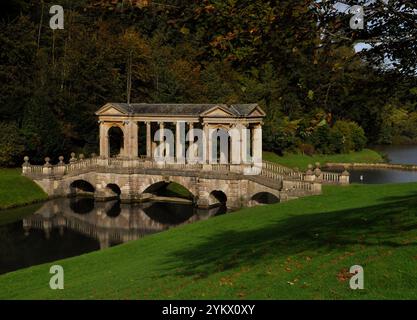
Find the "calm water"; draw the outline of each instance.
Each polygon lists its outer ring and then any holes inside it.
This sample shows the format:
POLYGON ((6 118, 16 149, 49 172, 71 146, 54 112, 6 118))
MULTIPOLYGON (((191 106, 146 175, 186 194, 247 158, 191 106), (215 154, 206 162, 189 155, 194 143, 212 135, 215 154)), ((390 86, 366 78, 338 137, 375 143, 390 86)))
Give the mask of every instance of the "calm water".
POLYGON ((147 235, 163 231, 173 227, 206 219, 227 212, 223 206, 209 210, 199 210, 189 205, 166 203, 148 203, 137 205, 122 204, 118 201, 98 202, 88 198, 74 198, 72 199, 55 199, 36 206, 31 206, 14 210, 16 214, 26 213, 25 218, 15 222, 0 225, 0 274, 30 266, 73 256, 109 247, 140 238, 147 235))
MULTIPOLYGON (((417 171, 408 171, 389 169, 350 169, 349 171, 351 174, 350 181, 353 183, 377 184, 390 183, 396 183, 417 182, 417 171)), ((409 145, 405 146, 378 146, 373 148, 387 155, 389 162, 395 164, 417 164, 417 145, 409 145)))

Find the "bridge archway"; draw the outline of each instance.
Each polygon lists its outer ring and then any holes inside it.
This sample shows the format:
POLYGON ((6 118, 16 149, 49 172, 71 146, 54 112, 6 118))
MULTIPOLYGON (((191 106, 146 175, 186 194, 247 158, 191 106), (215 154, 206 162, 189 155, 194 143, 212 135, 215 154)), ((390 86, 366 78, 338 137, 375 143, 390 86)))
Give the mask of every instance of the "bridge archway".
POLYGON ((143 192, 144 193, 152 194, 157 196, 166 197, 174 197, 187 199, 194 200, 195 196, 192 191, 182 184, 174 181, 159 181, 148 186, 143 192))
POLYGON ((115 199, 119 198, 120 200, 121 191, 120 187, 116 184, 112 183, 108 183, 106 187, 106 191, 110 194, 112 194, 114 199, 115 199))
POLYGON ((261 192, 254 194, 251 198, 251 202, 254 204, 270 204, 279 203, 280 201, 279 197, 269 192, 261 192))
POLYGON ((118 126, 113 126, 108 129, 107 137, 108 136, 109 153, 110 157, 121 156, 123 156, 125 147, 124 144, 124 133, 122 129, 118 126))
POLYGON ((227 196, 223 191, 219 190, 214 190, 210 193, 209 198, 210 202, 210 206, 214 206, 217 205, 222 206, 226 206, 227 202, 227 196))
POLYGON ((81 179, 79 179, 71 182, 69 188, 70 186, 70 190, 69 194, 73 196, 81 195, 92 196, 94 195, 95 189, 93 185, 89 182, 85 180, 81 179))

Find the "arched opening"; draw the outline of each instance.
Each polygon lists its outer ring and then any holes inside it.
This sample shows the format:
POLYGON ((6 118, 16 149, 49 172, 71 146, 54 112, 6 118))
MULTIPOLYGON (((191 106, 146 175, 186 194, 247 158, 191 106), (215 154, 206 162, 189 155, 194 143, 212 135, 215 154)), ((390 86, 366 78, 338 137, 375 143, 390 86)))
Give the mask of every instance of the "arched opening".
POLYGON ((212 206, 226 206, 227 201, 227 197, 225 193, 223 191, 217 190, 215 190, 210 193, 210 201, 209 205, 212 206))
POLYGON ((124 154, 124 136, 123 131, 120 127, 116 126, 110 128, 108 132, 109 150, 110 156, 113 157, 123 156, 124 154))
POLYGON ((280 202, 280 200, 278 197, 271 193, 267 192, 261 192, 252 196, 251 200, 257 204, 272 204, 280 202))
POLYGON ((121 190, 119 186, 116 184, 111 183, 106 186, 106 190, 109 195, 108 200, 113 199, 120 199, 121 190))
POLYGON ((165 197, 180 198, 184 199, 193 200, 194 196, 187 188, 180 184, 175 182, 160 181, 152 185, 145 189, 143 193, 146 193, 161 197, 165 197))
POLYGON ((83 180, 74 180, 70 185, 70 195, 73 196, 93 196, 95 189, 93 185, 87 181, 83 180))

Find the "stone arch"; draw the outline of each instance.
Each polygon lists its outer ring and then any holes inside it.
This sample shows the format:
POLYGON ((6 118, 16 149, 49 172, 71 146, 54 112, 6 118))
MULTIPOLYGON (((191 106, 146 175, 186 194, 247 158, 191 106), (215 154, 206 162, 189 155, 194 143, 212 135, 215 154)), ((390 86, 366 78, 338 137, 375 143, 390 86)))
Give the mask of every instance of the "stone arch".
POLYGON ((209 197, 209 206, 226 206, 227 204, 228 198, 225 192, 221 190, 214 190, 210 192, 209 197))
POLYGON ((107 183, 105 190, 106 190, 106 194, 109 194, 109 197, 111 194, 111 198, 115 199, 120 198, 121 192, 121 188, 115 183, 109 183, 108 185, 107 183))
POLYGON ((76 179, 72 181, 71 181, 69 185, 69 194, 73 196, 80 195, 84 195, 93 196, 95 189, 94 185, 90 182, 84 179, 76 179))
POLYGON ((267 191, 260 191, 262 192, 258 192, 252 195, 250 199, 251 205, 268 204, 280 203, 280 199, 279 195, 277 195, 271 192, 267 191))
POLYGON ((150 194, 166 196, 170 196, 170 194, 174 192, 168 187, 177 185, 176 188, 178 191, 182 191, 181 194, 184 193, 183 197, 190 199, 194 201, 196 198, 196 196, 194 188, 190 188, 188 183, 185 183, 179 179, 172 178, 174 179, 163 180, 157 181, 152 183, 148 185, 143 189, 142 194, 150 194), (188 192, 188 197, 184 194, 188 192))

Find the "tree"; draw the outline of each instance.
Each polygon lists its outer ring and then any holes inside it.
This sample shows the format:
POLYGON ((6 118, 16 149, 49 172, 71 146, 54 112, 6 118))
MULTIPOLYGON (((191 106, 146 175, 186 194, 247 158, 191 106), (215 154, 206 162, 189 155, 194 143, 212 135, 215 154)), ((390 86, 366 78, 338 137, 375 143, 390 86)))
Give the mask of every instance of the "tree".
POLYGON ((13 123, 0 122, 0 131, 3 139, 0 140, 0 166, 2 167, 19 166, 23 161, 23 154, 25 149, 24 142, 23 138, 20 132, 18 127, 13 123))
POLYGON ((383 68, 390 64, 399 71, 405 74, 415 74, 417 67, 417 3, 414 1, 403 0, 399 1, 389 0, 381 0, 373 1, 363 0, 347 1, 331 0, 319 2, 315 4, 320 21, 320 25, 325 36, 323 40, 323 46, 329 47, 337 44, 345 46, 361 43, 368 45, 368 49, 361 52, 361 55, 369 60, 372 64, 381 66, 383 68), (358 5, 363 8, 365 25, 364 30, 350 28, 350 20, 353 14, 349 14, 349 9, 354 5, 358 5))

